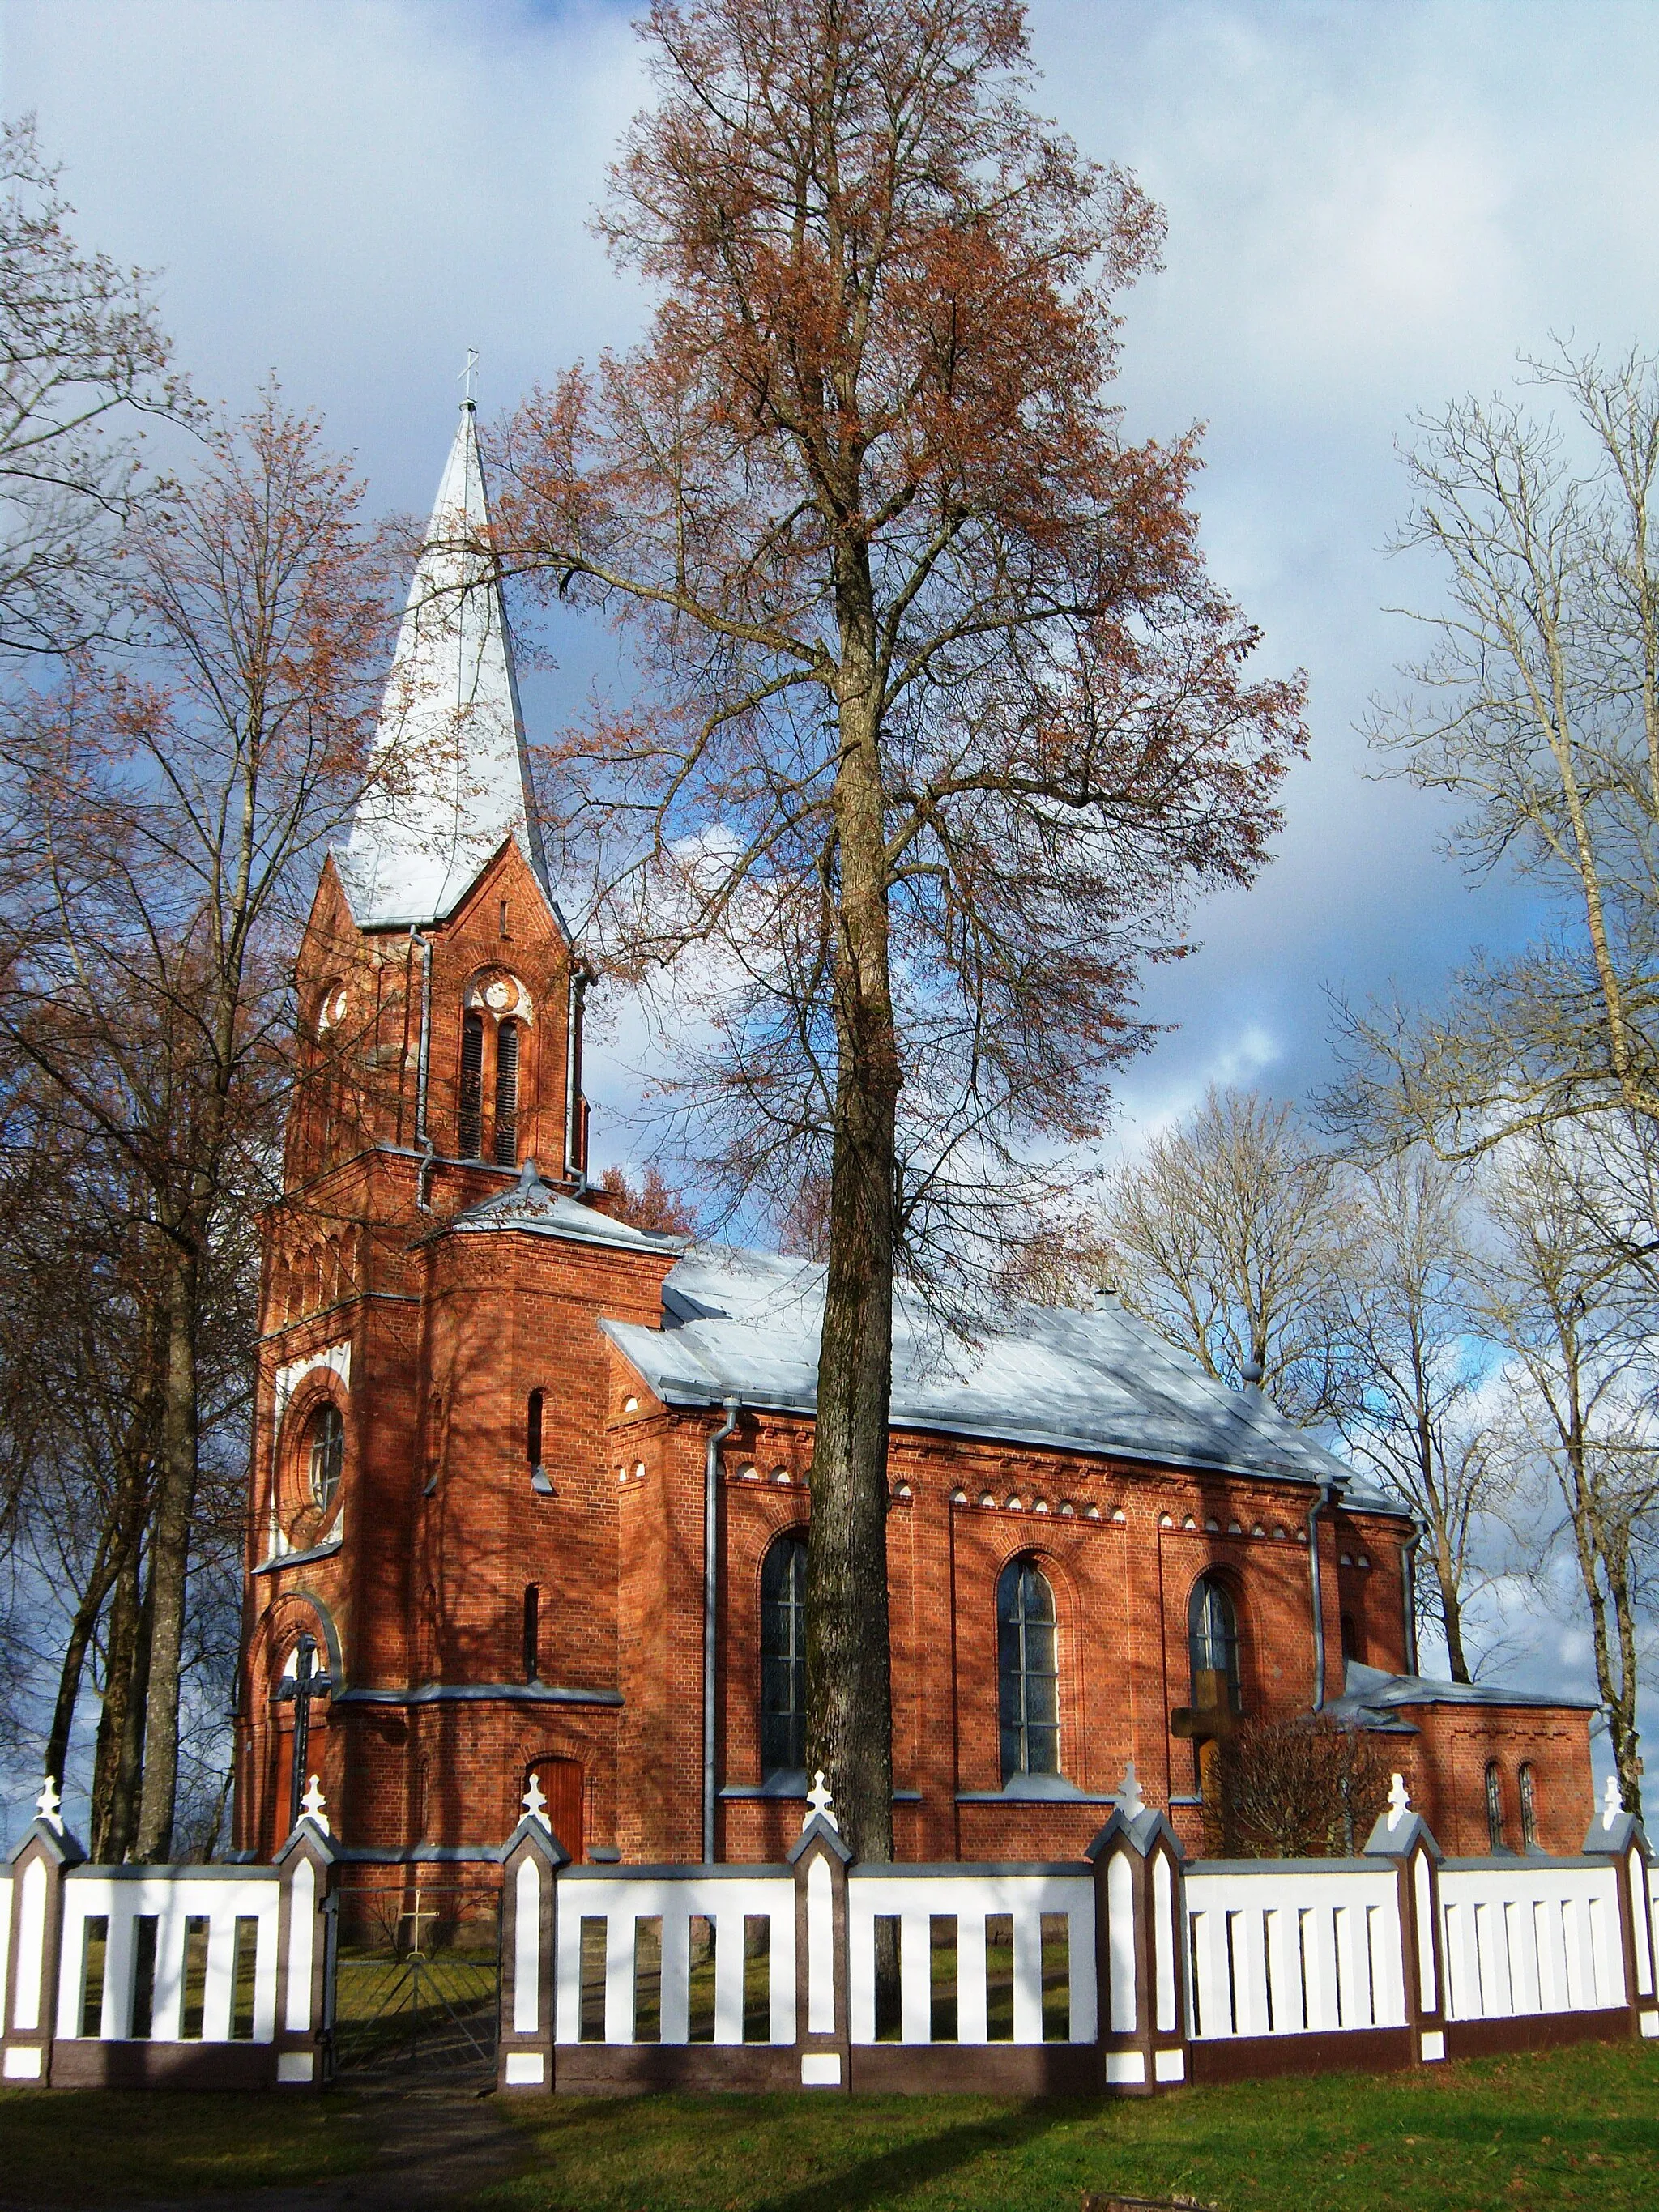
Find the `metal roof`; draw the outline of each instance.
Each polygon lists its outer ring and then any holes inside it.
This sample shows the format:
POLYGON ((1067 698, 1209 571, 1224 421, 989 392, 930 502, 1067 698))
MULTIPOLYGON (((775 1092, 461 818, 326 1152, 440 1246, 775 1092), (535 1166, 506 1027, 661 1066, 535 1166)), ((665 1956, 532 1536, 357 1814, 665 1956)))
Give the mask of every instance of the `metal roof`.
POLYGON ((1595 1711, 1597 1700, 1569 1694, 1549 1695, 1478 1682, 1462 1684, 1408 1674, 1395 1674, 1349 1660, 1346 1665, 1344 1696, 1327 1702, 1322 1711, 1330 1717, 1364 1728, 1401 1732, 1404 1709, 1424 1706, 1507 1707, 1543 1707, 1583 1711, 1595 1711))
POLYGON ((362 928, 415 926, 441 921, 454 908, 508 836, 516 837, 544 890, 547 879, 533 806, 515 670, 500 588, 481 546, 489 520, 473 406, 465 402, 409 596, 368 763, 367 787, 335 861, 356 923, 362 928))
MULTIPOLYGON (((1339 1485, 1352 1506, 1400 1514, 1399 1503, 1364 1487, 1352 1470, 1261 1397, 1230 1390, 1112 1300, 1089 1312, 1014 1304, 986 1318, 971 1340, 946 1330, 913 1294, 895 1295, 891 1425, 1179 1466, 1339 1485)), ((654 1392, 670 1404, 702 1407, 736 1395, 747 1405, 811 1415, 813 1411, 824 1272, 820 1265, 738 1248, 701 1245, 686 1251, 665 1279, 663 1329, 609 1321, 601 1325, 654 1392)))

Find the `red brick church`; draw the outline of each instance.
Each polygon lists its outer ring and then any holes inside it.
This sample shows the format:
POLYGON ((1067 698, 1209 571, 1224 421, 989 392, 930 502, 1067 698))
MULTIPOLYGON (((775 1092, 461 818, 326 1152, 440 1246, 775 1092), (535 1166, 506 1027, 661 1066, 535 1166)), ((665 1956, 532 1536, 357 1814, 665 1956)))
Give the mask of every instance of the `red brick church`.
MULTIPOLYGON (((805 1788, 803 1597, 821 1272, 809 1262, 641 1233, 589 1185, 581 1065, 584 963, 550 889, 535 828, 511 648, 497 592, 465 550, 487 514, 471 407, 465 409, 405 615, 376 746, 401 772, 376 779, 323 875, 297 968, 303 1074, 287 1139, 285 1192, 266 1228, 237 1743, 236 1843, 263 1856, 287 1833, 299 1783, 318 1773, 337 1841, 378 1860, 479 1859, 511 1832, 533 1770, 562 1843, 578 1859, 776 1859, 799 1830, 805 1788)), ((1320 1709, 1385 1734, 1417 1805, 1449 1851, 1578 1849, 1592 1796, 1585 1708, 1419 1679, 1412 1622, 1413 1522, 1259 1396, 1222 1388, 1121 1309, 1014 1310, 977 1346, 953 1346, 902 1300, 896 1310, 890 1533, 897 1850, 919 1861, 1075 1857, 1101 1824, 1126 1762, 1196 1850, 1211 1745, 1243 1716, 1320 1709)))

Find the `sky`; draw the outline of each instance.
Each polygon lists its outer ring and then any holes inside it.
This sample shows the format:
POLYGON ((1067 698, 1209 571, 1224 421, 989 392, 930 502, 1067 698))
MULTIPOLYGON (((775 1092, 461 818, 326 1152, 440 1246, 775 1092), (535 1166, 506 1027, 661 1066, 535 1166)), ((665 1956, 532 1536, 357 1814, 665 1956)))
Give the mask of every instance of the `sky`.
MULTIPOLYGON (((1385 550, 1407 490, 1397 450, 1416 411, 1498 387, 1555 332, 1611 349, 1659 341, 1659 149, 1650 92, 1659 76, 1659 10, 1647 5, 1352 0, 1037 0, 1031 11, 1040 100, 1093 156, 1129 166, 1169 215, 1166 267, 1129 295, 1121 390, 1135 436, 1207 425, 1197 496, 1213 571, 1263 630, 1262 669, 1309 672, 1312 753, 1291 779, 1278 857, 1256 888, 1213 901, 1196 916, 1197 956, 1151 981, 1142 1005, 1169 1031, 1121 1083, 1120 1146, 1178 1115, 1216 1079, 1307 1100, 1333 1073, 1328 995, 1431 994, 1475 945, 1511 945, 1535 918, 1511 884, 1469 881, 1441 847, 1449 821, 1438 800, 1373 779, 1358 720, 1410 648, 1410 623, 1389 608, 1433 605, 1435 574, 1385 550)), ((534 381, 638 330, 642 302, 585 228, 617 135, 646 93, 626 6, 477 0, 0 0, 0 105, 35 112, 88 243, 155 270, 165 318, 200 392, 239 407, 271 370, 358 459, 379 507, 425 510, 443 465, 466 349, 480 349, 483 412, 504 411, 534 381)), ((615 663, 605 636, 572 629, 555 640, 561 665, 526 687, 533 738, 615 663)), ((615 1152, 637 1075, 617 1048, 592 1069, 598 1156, 615 1152)), ((1538 1662, 1583 1673, 1583 1650, 1564 1631, 1538 1662)))

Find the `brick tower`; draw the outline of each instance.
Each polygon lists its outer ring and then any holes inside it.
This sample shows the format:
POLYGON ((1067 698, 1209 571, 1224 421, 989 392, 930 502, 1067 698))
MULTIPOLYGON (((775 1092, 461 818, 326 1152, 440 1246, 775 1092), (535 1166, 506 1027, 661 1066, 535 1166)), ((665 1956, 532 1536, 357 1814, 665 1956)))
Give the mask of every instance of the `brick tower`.
POLYGON ((655 1323, 675 1244, 637 1233, 585 1202, 586 1113, 580 1083, 582 963, 548 887, 532 809, 512 653, 498 590, 476 547, 488 518, 471 403, 463 411, 404 615, 362 802, 325 867, 297 964, 301 1072, 286 1139, 284 1194, 266 1223, 237 1745, 236 1844, 263 1856, 288 1832, 295 1793, 317 1771, 337 1836, 358 1848, 476 1847, 509 1831, 529 1767, 538 1767, 569 1845, 611 1826, 617 1717, 615 1495, 599 1481, 606 1387, 596 1313, 655 1323))

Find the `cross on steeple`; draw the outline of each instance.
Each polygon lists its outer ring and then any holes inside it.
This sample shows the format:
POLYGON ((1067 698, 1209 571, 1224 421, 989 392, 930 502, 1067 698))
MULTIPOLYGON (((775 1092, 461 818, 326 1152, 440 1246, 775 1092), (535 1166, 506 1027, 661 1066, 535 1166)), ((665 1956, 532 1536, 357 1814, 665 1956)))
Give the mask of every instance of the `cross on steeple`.
POLYGON ((459 380, 463 382, 464 404, 471 408, 476 404, 476 394, 477 368, 480 356, 477 348, 471 348, 468 349, 465 365, 459 380))

